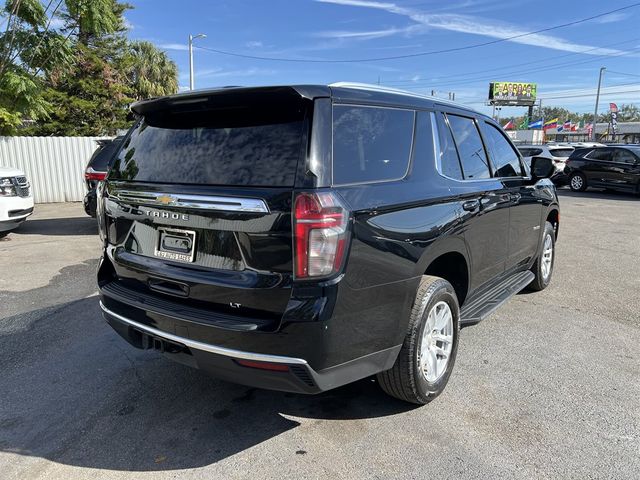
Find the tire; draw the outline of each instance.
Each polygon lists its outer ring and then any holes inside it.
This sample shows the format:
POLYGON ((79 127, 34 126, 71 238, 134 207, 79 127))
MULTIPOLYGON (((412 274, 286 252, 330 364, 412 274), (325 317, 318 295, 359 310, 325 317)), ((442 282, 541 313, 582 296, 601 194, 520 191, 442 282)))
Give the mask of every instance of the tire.
POLYGON ((569 178, 569 186, 572 191, 579 192, 585 191, 587 187, 587 180, 583 173, 573 173, 569 178))
POLYGON ((535 276, 534 280, 528 285, 528 289, 535 291, 540 291, 544 289, 550 284, 553 273, 553 269, 555 261, 555 231, 552 224, 549 222, 545 222, 544 233, 541 241, 540 252, 531 270, 535 276), (550 260, 548 254, 545 258, 545 252, 548 248, 550 243, 551 249, 550 260), (547 266, 548 270, 544 267, 547 266))
POLYGON ((459 307, 456 294, 450 283, 440 277, 422 276, 413 307, 410 314, 408 329, 401 349, 394 365, 391 369, 378 374, 377 378, 382 390, 394 397, 407 402, 422 405, 434 399, 444 390, 453 369, 457 353, 459 333, 459 307), (443 320, 440 324, 436 321, 434 330, 425 333, 425 328, 432 318, 448 318, 447 310, 451 314, 450 321, 443 320), (449 356, 423 355, 420 348, 427 344, 433 345, 426 352, 428 353, 438 349, 442 353, 447 352, 449 356), (437 326, 447 324, 446 328, 436 333, 437 326), (428 316, 433 311, 434 317, 428 316), (429 369, 427 374, 423 367, 429 369), (437 340, 430 335, 438 336, 437 340), (428 375, 435 378, 427 379, 428 375), (437 365, 434 369, 430 365, 437 365))

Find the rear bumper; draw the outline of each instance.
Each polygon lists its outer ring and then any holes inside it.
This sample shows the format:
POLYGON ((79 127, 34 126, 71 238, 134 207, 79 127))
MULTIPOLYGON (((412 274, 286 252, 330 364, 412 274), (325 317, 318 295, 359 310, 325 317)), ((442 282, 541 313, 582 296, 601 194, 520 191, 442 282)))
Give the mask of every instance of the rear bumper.
MULTIPOLYGON (((224 380, 260 388, 310 394, 322 392, 361 379, 392 367, 400 349, 400 345, 357 358, 341 364, 317 371, 309 363, 306 359, 295 356, 269 354, 240 350, 204 342, 158 329, 115 312, 109 308, 101 301, 100 305, 106 320, 124 339, 137 348, 153 348, 159 350, 172 360, 197 368, 224 380), (251 366, 241 365, 243 361, 253 362, 251 366)), ((288 341, 295 345, 297 339, 288 337, 288 341)))

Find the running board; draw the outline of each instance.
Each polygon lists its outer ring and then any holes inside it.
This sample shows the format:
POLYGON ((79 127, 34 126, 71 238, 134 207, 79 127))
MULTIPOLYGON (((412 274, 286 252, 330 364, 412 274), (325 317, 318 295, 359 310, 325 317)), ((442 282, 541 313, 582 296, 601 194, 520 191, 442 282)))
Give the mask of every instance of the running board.
POLYGON ((530 271, 524 271, 512 275, 481 294, 481 295, 462 307, 460 314, 460 324, 465 325, 474 324, 480 322, 491 314, 512 297, 526 287, 536 276, 530 271))

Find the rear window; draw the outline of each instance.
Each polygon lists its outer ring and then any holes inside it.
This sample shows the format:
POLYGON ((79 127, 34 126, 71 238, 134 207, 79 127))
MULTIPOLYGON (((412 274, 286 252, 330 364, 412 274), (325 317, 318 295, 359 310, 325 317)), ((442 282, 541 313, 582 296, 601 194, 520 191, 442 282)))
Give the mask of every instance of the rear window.
POLYGON ((570 157, 574 150, 573 148, 564 148, 560 149, 549 149, 550 152, 553 156, 566 158, 570 157))
POLYGON ((539 148, 519 147, 518 148, 523 157, 536 156, 542 154, 543 150, 539 148))
POLYGON ((404 178, 408 168, 413 137, 414 111, 390 108, 337 105, 333 109, 333 184, 344 184, 385 181, 404 178))
POLYGON ((88 166, 97 171, 107 171, 109 168, 121 142, 121 139, 111 141, 101 146, 95 151, 88 164, 88 166))
POLYGON ((134 128, 124 144, 108 178, 139 182, 244 186, 294 186, 297 165, 305 146, 305 110, 300 101, 277 102, 267 99, 247 103, 211 104, 201 107, 184 102, 185 106, 164 109, 146 114, 134 128))

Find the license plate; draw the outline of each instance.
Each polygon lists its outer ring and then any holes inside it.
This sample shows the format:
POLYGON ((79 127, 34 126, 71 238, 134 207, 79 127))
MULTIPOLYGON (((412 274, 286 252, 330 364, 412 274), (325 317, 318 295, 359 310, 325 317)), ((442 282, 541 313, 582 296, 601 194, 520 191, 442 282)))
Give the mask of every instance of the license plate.
POLYGON ((195 255, 195 245, 196 233, 193 231, 163 228, 157 228, 157 234, 158 236, 155 251, 155 256, 166 259, 182 262, 193 262, 195 255))

